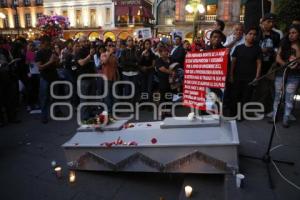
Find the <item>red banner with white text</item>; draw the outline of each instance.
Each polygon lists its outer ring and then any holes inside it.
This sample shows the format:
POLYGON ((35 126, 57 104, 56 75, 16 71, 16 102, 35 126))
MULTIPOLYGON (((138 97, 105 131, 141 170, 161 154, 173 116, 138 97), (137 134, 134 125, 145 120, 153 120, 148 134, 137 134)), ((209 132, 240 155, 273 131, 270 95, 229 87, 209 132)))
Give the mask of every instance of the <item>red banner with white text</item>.
POLYGON ((229 50, 224 48, 224 49, 213 50, 190 53, 186 54, 184 73, 184 80, 183 101, 184 105, 190 107, 202 110, 212 110, 214 102, 218 99, 222 102, 223 95, 219 93, 223 93, 225 86, 227 71, 228 58, 229 50))

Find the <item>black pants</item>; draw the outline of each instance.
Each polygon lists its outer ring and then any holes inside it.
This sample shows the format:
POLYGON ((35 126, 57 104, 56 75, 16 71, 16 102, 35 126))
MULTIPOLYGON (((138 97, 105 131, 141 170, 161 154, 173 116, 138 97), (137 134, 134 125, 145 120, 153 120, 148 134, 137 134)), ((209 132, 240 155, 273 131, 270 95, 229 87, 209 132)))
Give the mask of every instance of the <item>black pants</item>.
POLYGON ((34 106, 39 104, 39 89, 40 79, 40 75, 38 74, 34 74, 29 78, 28 93, 28 99, 29 107, 30 105, 32 109, 34 106))
POLYGON ((236 115, 238 110, 238 103, 240 103, 241 112, 244 105, 252 100, 253 91, 253 87, 248 85, 251 81, 241 80, 236 80, 232 85, 231 92, 232 96, 231 111, 232 115, 236 115))

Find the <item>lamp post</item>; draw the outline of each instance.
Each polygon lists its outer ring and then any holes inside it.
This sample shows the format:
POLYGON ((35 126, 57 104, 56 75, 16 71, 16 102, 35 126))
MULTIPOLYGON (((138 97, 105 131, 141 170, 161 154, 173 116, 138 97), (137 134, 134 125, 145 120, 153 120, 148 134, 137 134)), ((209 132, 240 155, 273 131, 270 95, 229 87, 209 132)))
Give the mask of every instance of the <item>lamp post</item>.
POLYGON ((198 23, 199 14, 202 15, 205 13, 205 8, 203 4, 197 0, 191 0, 185 7, 185 9, 188 13, 193 14, 194 14, 193 29, 193 42, 194 40, 197 35, 197 29, 196 22, 198 23))

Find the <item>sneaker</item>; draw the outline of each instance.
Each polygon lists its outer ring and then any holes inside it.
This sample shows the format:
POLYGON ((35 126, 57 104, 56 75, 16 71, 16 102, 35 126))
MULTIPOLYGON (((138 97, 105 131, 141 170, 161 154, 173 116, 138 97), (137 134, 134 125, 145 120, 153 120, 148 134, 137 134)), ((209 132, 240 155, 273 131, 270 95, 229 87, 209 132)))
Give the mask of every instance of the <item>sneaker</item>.
POLYGON ((289 117, 288 116, 284 116, 283 120, 282 125, 284 128, 289 128, 290 124, 289 123, 289 117))
POLYGON ((296 117, 292 114, 289 116, 289 120, 292 121, 296 121, 296 117))
POLYGON ((266 115, 266 117, 271 118, 273 117, 273 111, 269 113, 266 115))

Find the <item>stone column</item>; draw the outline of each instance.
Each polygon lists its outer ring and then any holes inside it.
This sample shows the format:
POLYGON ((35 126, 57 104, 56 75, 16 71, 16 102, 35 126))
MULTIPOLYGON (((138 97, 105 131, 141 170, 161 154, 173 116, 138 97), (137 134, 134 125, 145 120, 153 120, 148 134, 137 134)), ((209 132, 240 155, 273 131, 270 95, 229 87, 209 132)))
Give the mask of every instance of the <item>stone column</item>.
POLYGON ((240 22, 241 5, 241 0, 231 0, 231 21, 235 23, 240 22))
POLYGON ((232 0, 219 0, 218 3, 217 19, 219 19, 225 21, 230 21, 231 19, 231 13, 230 15, 231 10, 231 6, 232 0))

